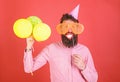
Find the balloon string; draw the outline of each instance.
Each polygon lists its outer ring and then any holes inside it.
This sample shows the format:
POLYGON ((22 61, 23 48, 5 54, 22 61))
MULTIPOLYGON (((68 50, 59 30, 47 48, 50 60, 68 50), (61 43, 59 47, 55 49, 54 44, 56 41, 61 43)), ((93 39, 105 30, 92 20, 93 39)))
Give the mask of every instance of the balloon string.
POLYGON ((34 47, 32 45, 32 49, 34 53, 34 47))

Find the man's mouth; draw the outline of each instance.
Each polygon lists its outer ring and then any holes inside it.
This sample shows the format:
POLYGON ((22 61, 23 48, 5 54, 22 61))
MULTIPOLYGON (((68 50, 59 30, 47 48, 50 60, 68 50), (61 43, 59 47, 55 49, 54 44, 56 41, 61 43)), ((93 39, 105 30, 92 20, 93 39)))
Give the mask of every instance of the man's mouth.
POLYGON ((68 33, 65 35, 68 39, 72 39, 73 35, 73 33, 68 33))

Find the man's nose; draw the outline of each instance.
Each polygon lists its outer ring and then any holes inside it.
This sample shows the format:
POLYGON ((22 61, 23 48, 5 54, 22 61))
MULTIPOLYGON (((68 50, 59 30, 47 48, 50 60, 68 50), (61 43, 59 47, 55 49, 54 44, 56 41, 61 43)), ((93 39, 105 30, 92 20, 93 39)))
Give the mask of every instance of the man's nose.
POLYGON ((68 31, 68 32, 72 32, 72 30, 69 26, 68 31))

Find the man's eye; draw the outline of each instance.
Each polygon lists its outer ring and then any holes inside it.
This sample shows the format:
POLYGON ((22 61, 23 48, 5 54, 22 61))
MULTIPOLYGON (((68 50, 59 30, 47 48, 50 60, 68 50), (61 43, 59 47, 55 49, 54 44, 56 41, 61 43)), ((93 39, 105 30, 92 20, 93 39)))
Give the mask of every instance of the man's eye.
POLYGON ((67 28, 69 26, 67 25, 63 25, 63 28, 67 28))
POLYGON ((72 28, 76 28, 76 25, 72 25, 72 28))
POLYGON ((76 27, 79 27, 79 24, 76 24, 76 27))

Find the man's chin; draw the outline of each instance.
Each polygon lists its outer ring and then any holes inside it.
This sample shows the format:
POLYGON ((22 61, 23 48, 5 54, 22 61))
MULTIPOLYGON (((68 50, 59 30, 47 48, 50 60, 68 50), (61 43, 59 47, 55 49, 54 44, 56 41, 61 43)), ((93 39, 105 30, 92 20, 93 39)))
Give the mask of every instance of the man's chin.
POLYGON ((62 36, 61 39, 62 37, 62 42, 66 47, 71 48, 69 47, 74 47, 77 43, 78 42, 78 38, 76 34, 75 36, 73 33, 72 38, 70 34, 70 37, 65 36, 67 35, 62 35, 62 36))

